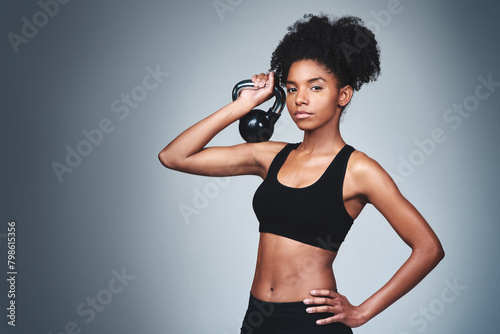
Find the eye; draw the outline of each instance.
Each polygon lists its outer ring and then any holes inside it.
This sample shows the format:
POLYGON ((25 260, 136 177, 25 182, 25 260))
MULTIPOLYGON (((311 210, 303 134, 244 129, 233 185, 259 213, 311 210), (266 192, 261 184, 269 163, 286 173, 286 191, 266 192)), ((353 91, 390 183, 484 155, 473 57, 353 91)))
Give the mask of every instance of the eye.
POLYGON ((310 89, 314 91, 318 91, 322 90, 322 87, 321 86, 314 86, 310 89))
POLYGON ((296 88, 290 87, 288 88, 287 89, 287 93, 292 93, 296 91, 296 88))

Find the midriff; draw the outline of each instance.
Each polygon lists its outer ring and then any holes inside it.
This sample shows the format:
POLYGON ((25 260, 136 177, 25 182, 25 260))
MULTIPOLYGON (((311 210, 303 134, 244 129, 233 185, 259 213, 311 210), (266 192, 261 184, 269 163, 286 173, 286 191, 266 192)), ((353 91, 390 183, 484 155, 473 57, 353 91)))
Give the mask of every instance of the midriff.
POLYGON ((258 299, 271 302, 290 302, 301 301, 310 296, 309 291, 315 289, 325 289, 336 290, 336 284, 333 272, 332 265, 337 253, 303 243, 284 237, 269 233, 261 233, 260 237, 255 275, 251 290, 252 295, 258 299))

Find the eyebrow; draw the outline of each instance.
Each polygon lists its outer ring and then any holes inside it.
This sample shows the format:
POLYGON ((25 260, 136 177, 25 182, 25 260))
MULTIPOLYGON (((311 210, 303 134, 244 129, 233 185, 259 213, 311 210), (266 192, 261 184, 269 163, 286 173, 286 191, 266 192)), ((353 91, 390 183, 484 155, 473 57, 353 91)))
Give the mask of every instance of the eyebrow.
MULTIPOLYGON (((316 81, 322 81, 326 82, 326 80, 321 77, 314 77, 316 78, 312 78, 308 80, 307 79, 307 83, 310 83, 316 81)), ((286 84, 292 84, 296 85, 297 84, 293 81, 286 80, 286 84)))

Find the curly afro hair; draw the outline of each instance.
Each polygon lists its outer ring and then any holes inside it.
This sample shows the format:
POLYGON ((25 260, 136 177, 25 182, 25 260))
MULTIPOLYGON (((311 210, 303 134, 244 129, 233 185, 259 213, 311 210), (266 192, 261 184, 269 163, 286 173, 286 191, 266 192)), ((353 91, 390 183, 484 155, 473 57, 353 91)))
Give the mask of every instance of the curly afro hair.
POLYGON ((339 83, 339 88, 349 85, 356 91, 365 83, 376 80, 380 72, 380 52, 374 34, 366 27, 360 18, 349 16, 331 19, 325 15, 318 16, 311 14, 307 14, 288 28, 288 32, 280 42, 272 55, 271 62, 271 70, 275 71, 279 84, 285 85, 290 67, 294 62, 301 60, 314 60, 321 64, 335 76, 339 83))

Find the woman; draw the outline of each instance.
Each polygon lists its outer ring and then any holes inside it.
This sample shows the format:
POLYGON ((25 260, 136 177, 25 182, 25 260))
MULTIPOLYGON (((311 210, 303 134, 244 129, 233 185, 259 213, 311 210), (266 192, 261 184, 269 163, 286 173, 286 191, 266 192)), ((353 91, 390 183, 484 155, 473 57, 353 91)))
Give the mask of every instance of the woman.
POLYGON ((260 175, 264 180, 255 193, 253 205, 261 227, 257 263, 247 312, 240 333, 352 333, 351 328, 363 325, 409 291, 434 268, 444 255, 440 242, 428 224, 413 206, 403 197, 386 171, 372 159, 345 143, 339 131, 339 118, 353 96, 353 90, 359 90, 362 84, 376 79, 380 71, 379 52, 373 33, 365 27, 360 19, 348 16, 333 21, 325 16, 307 15, 292 26, 273 54, 271 62, 272 72, 252 76, 256 90, 244 90, 238 99, 184 131, 160 152, 159 159, 164 166, 183 172, 209 176, 260 175), (333 260, 352 223, 368 202, 381 212, 404 242, 413 249, 408 259, 387 283, 360 305, 352 305, 345 296, 338 293, 332 267, 333 260), (247 143, 225 147, 204 147, 216 134, 271 97, 275 81, 285 85, 287 92, 286 105, 293 120, 304 133, 303 142, 296 144, 277 142, 247 143))

